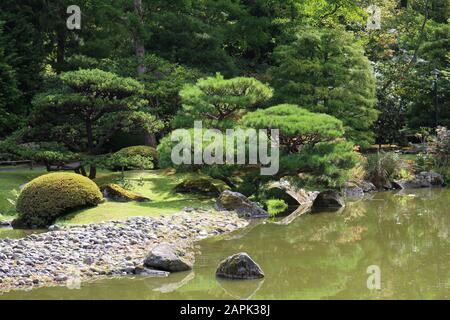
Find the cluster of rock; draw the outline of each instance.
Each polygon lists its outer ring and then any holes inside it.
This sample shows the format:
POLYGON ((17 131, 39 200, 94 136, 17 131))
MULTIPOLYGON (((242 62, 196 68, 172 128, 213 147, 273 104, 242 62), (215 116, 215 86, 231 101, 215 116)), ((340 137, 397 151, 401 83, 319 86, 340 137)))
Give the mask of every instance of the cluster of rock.
POLYGON ((424 171, 417 174, 411 179, 399 180, 395 180, 389 181, 383 185, 380 185, 378 189, 373 183, 366 181, 347 183, 343 191, 343 195, 347 198, 360 198, 366 193, 381 190, 390 190, 413 189, 439 187, 445 186, 445 184, 443 176, 433 171, 424 171))
POLYGON ((192 267, 193 259, 193 242, 208 237, 233 231, 249 224, 234 213, 214 214, 196 211, 188 213, 180 213, 157 218, 143 217, 131 218, 125 221, 114 221, 97 224, 74 226, 39 234, 30 235, 22 239, 0 239, 0 292, 23 287, 60 284, 66 285, 70 282, 82 281, 98 277, 137 274, 157 276, 167 276, 169 271, 177 271, 192 267))
POLYGON ((440 187, 444 186, 445 183, 442 175, 437 173, 433 171, 424 171, 416 175, 413 179, 409 180, 396 180, 391 182, 387 187, 390 187, 390 189, 410 189, 421 188, 440 187))

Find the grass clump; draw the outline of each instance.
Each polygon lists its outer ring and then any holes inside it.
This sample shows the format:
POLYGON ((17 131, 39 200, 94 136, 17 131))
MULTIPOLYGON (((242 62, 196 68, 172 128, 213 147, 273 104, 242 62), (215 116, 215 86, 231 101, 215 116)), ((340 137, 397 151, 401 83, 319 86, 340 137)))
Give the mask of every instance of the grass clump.
POLYGON ((268 214, 273 217, 284 212, 285 212, 288 207, 287 203, 283 200, 279 199, 271 199, 266 202, 268 214))

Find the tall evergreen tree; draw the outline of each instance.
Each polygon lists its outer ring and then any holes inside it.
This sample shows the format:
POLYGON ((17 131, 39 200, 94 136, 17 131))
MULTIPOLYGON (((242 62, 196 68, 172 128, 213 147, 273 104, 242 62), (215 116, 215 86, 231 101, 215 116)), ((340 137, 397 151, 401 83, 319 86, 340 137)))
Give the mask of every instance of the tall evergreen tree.
POLYGON ((307 28, 298 32, 289 44, 279 46, 275 52, 276 65, 269 72, 271 82, 275 89, 277 101, 295 104, 315 112, 327 113, 343 121, 348 138, 361 145, 366 146, 373 141, 373 135, 370 129, 378 114, 375 108, 376 97, 375 92, 376 87, 374 73, 369 61, 364 55, 363 49, 356 43, 354 38, 351 34, 341 31, 329 29, 322 30, 307 28))
POLYGON ((19 116, 15 113, 15 109, 20 102, 20 92, 18 89, 18 84, 16 78, 15 70, 8 64, 8 59, 4 52, 5 38, 3 34, 2 22, 0 20, 0 139, 17 128, 20 123, 19 116))

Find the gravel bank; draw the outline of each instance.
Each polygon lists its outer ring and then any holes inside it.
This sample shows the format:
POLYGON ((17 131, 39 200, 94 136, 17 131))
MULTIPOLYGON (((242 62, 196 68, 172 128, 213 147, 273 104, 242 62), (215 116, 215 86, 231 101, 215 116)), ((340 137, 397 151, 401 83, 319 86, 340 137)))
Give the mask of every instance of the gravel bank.
MULTIPOLYGON (((193 242, 209 237, 233 231, 246 226, 248 221, 240 219, 236 214, 223 212, 215 214, 204 212, 184 212, 157 218, 141 217, 131 218, 125 221, 114 221, 96 224, 69 227, 59 230, 28 236, 22 239, 0 239, 0 293, 14 289, 23 289, 40 286, 56 285, 79 286, 80 282, 100 277, 136 274, 142 271, 142 264, 145 257, 152 247, 162 242, 174 243, 186 250, 187 254, 192 254, 193 248, 193 242)), ((154 272, 154 276, 167 276, 165 272, 154 272)))

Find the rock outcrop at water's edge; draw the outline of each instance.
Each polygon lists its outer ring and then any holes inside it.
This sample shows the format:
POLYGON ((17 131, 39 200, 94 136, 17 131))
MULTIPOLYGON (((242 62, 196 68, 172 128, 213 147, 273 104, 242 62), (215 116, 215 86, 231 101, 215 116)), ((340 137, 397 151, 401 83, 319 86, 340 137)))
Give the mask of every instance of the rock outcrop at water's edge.
POLYGON ((164 271, 173 272, 186 271, 192 269, 194 262, 194 256, 190 252, 172 244, 166 243, 161 243, 153 248, 145 259, 144 262, 144 266, 155 269, 164 271))
POLYGON ((433 171, 424 171, 416 175, 413 179, 409 180, 397 180, 392 182, 392 187, 395 189, 416 189, 421 188, 440 187, 444 186, 444 178, 439 174, 433 171))
POLYGON ((247 226, 248 222, 239 218, 235 213, 222 212, 215 214, 197 210, 189 213, 180 213, 153 218, 149 217, 141 217, 131 218, 125 221, 113 221, 97 224, 74 226, 68 227, 55 231, 30 235, 22 239, 0 239, 0 293, 14 289, 53 285, 66 285, 108 276, 135 275, 160 276, 167 276, 169 272, 154 270, 143 265, 143 261, 151 250, 161 244, 176 245, 187 256, 193 253, 195 241, 211 236, 223 234, 247 226))
POLYGON ((269 214, 262 208, 257 204, 250 201, 247 197, 240 193, 226 190, 221 193, 221 194, 217 200, 216 205, 216 209, 220 211, 235 211, 240 217, 249 218, 268 218, 269 214))
POLYGON ((339 209, 345 207, 345 203, 341 195, 337 191, 333 190, 329 190, 327 191, 321 192, 314 201, 312 207, 313 210, 339 209))
POLYGON ((232 279, 256 279, 263 278, 264 274, 260 266, 245 252, 241 252, 233 255, 227 258, 220 263, 216 271, 216 276, 218 277, 232 279))

